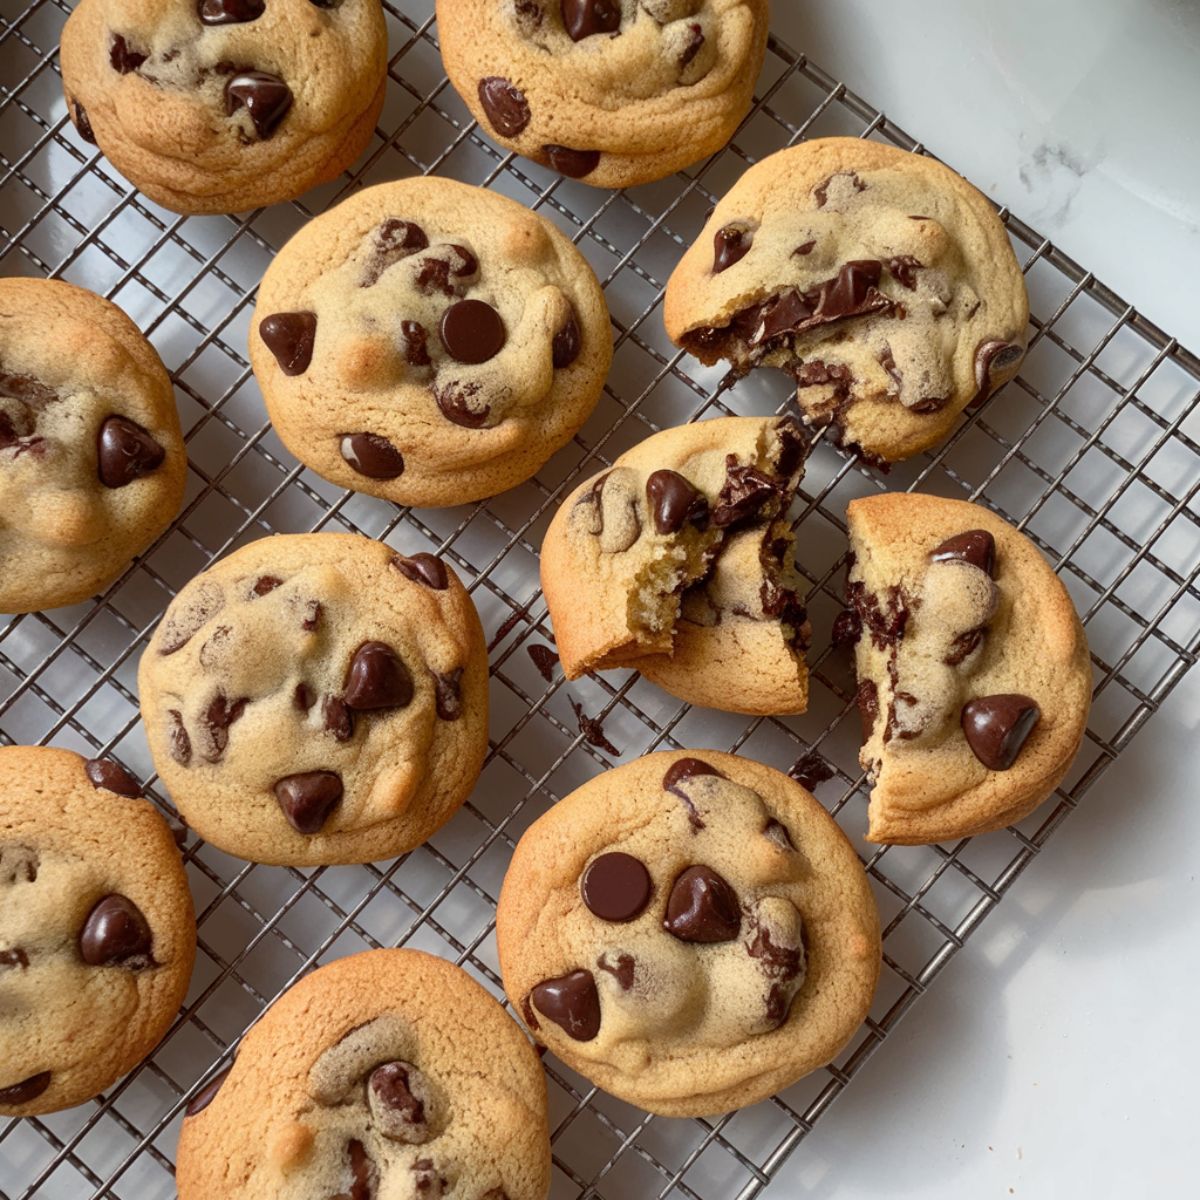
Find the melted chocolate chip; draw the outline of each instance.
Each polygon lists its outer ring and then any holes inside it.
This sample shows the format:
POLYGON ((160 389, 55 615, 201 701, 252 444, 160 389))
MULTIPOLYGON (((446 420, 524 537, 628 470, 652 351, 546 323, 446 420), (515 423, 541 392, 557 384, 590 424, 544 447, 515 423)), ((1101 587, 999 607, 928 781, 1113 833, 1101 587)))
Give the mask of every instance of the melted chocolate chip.
POLYGON ((96 758, 85 761, 85 772, 89 780, 95 788, 102 788, 130 798, 139 798, 142 794, 141 786, 133 776, 120 764, 109 759, 96 758))
POLYGON ((247 698, 240 698, 231 702, 223 693, 217 692, 203 715, 202 720, 207 731, 209 744, 203 755, 204 759, 211 763, 219 762, 223 757, 228 744, 230 727, 240 718, 249 702, 247 698))
POLYGON ((730 225, 718 230, 714 236, 714 257, 713 270, 714 274, 722 272, 741 260, 750 250, 753 240, 753 233, 744 226, 730 225))
POLYGON ((377 1172, 361 1141, 355 1139, 349 1141, 347 1148, 351 1178, 350 1191, 334 1197, 334 1200, 373 1200, 377 1172))
POLYGON ((562 0, 561 7, 563 21, 567 32, 573 41, 577 42, 586 37, 602 33, 614 33, 619 31, 621 20, 621 8, 619 0, 562 0))
POLYGON ((734 940, 740 931, 741 919, 740 903, 732 886, 713 868, 702 864, 687 868, 675 880, 668 898, 663 924, 665 930, 681 941, 703 944, 713 944, 734 940))
POLYGON ((661 469, 652 473, 647 480, 646 487, 647 498, 657 532, 664 535, 676 533, 688 520, 697 528, 702 530, 708 528, 709 508, 707 500, 686 478, 673 470, 661 469))
POLYGON ((368 478, 384 480, 396 478, 402 474, 405 466, 402 454, 388 439, 371 432, 343 433, 338 440, 341 456, 354 471, 368 478))
POLYGON ((98 476, 103 485, 113 489, 125 486, 155 470, 165 460, 165 451, 143 427, 124 417, 114 415, 108 417, 100 427, 97 442, 98 476))
POLYGON ((84 106, 76 100, 71 100, 72 107, 71 116, 76 129, 81 137, 86 141, 92 144, 96 144, 96 138, 91 123, 84 106))
POLYGON ((191 741, 183 722, 181 711, 172 709, 168 711, 168 733, 169 749, 172 757, 176 762, 185 767, 190 764, 192 754, 191 741))
POLYGON ((585 714, 581 705, 572 699, 570 703, 576 717, 579 729, 585 740, 588 744, 598 747, 613 755, 620 755, 619 749, 606 737, 602 722, 599 718, 591 717, 585 714))
POLYGON ((837 647, 845 647, 855 645, 861 636, 862 628, 861 618, 853 608, 841 611, 833 622, 831 638, 833 645, 837 647))
POLYGON ((194 1116, 208 1107, 217 1094, 232 1070, 232 1064, 219 1072, 190 1100, 185 1109, 185 1116, 189 1117, 194 1116))
POLYGON ((112 894, 100 900, 91 910, 84 923, 78 938, 79 952, 84 962, 92 966, 118 965, 131 970, 141 970, 153 963, 151 955, 152 936, 148 923, 138 907, 124 895, 112 894))
POLYGON ((273 576, 262 576, 257 579, 253 585, 252 590, 254 597, 261 597, 269 593, 282 585, 283 581, 281 578, 273 576))
POLYGON ((933 562, 963 561, 987 573, 991 578, 995 578, 995 543, 993 535, 989 532, 981 529, 973 529, 951 537, 941 543, 931 551, 929 557, 933 562))
POLYGON ((436 1200, 445 1196, 450 1186, 448 1179, 439 1172, 431 1158, 421 1158, 411 1164, 415 1189, 421 1200, 436 1200))
POLYGON ((562 175, 573 178, 583 178, 596 169, 600 160, 600 150, 579 150, 556 144, 546 144, 541 148, 548 158, 550 167, 562 175))
POLYGON ((1011 768, 1040 718, 1040 708, 1032 698, 1019 694, 999 694, 970 700, 962 710, 961 721, 966 740, 978 760, 990 770, 1003 771, 1011 768))
POLYGON ((113 69, 121 74, 128 74, 136 70, 146 61, 149 55, 135 51, 130 48, 124 36, 113 33, 110 45, 110 63, 113 69))
POLYGON ((555 369, 562 369, 571 365, 578 357, 582 344, 582 334, 573 306, 567 320, 554 336, 552 343, 552 363, 555 369))
POLYGON ((616 957, 616 963, 609 963, 607 954, 602 954, 597 962, 598 969, 614 976, 623 991, 629 991, 633 984, 635 976, 635 959, 630 954, 620 953, 616 957))
POLYGON ((333 734, 338 742, 347 742, 353 737, 354 721, 352 713, 341 697, 329 695, 324 699, 322 710, 323 721, 325 729, 333 734))
POLYGON ((462 714, 461 695, 461 680, 464 669, 460 667, 444 674, 433 673, 435 688, 435 705, 437 714, 440 719, 450 721, 457 720, 462 714))
POLYGON ((873 644, 879 649, 885 649, 903 639, 909 615, 908 602, 902 588, 893 585, 889 587, 882 602, 876 594, 868 592, 861 581, 854 581, 847 585, 847 596, 857 612, 862 625, 869 633, 873 644))
POLYGON ((527 126, 531 117, 530 107, 524 93, 506 78, 492 76, 480 79, 478 86, 479 101, 493 129, 502 137, 517 137, 527 126))
POLYGON ((431 1138, 426 1109, 428 1098, 423 1078, 412 1064, 401 1061, 394 1061, 377 1066, 367 1079, 368 1103, 376 1124, 385 1138, 409 1144, 422 1144, 431 1138))
POLYGON ((293 97, 288 85, 277 76, 257 70, 241 71, 230 78, 225 87, 226 113, 231 116, 244 105, 249 114, 257 136, 261 139, 269 138, 286 115, 292 105, 293 97))
POLYGON ((643 912, 649 903, 654 890, 649 872, 640 859, 623 852, 609 852, 596 857, 586 868, 581 879, 581 895, 586 906, 593 914, 603 920, 616 923, 631 921, 643 912))
POLYGON ((449 585, 449 577, 447 569, 443 562, 432 554, 422 552, 411 556, 393 555, 389 564, 407 578, 435 590, 446 590, 449 585))
POLYGON ((821 783, 833 778, 836 773, 834 768, 817 752, 810 751, 795 762, 787 773, 810 792, 821 783))
POLYGON ((311 835, 320 831, 343 796, 343 784, 339 775, 331 771, 313 771, 282 777, 273 786, 274 795, 288 823, 300 834, 311 835))
POLYGON ((7 1105, 23 1105, 35 1099, 46 1091, 50 1084, 52 1076, 49 1071, 36 1074, 17 1083, 0 1087, 0 1104, 7 1105))
POLYGON ((813 240, 808 240, 797 247, 793 252, 793 256, 806 256, 810 254, 815 247, 817 241, 813 240))
POLYGON ((552 682, 554 675, 554 667, 560 662, 557 654, 547 646, 539 644, 534 644, 527 647, 527 651, 535 666, 544 679, 548 682, 552 682))
POLYGON ((981 343, 975 353, 975 377, 978 394, 974 403, 982 403, 992 391, 991 372, 1006 370, 1021 358, 1025 350, 1018 344, 994 339, 981 343))
POLYGON ((445 349, 456 361, 466 364, 478 364, 490 360, 504 347, 507 337, 505 327, 500 315, 489 303, 475 299, 460 300, 445 310, 439 324, 439 335, 445 349))
POLYGON ((413 222, 397 218, 386 218, 372 233, 372 255, 366 266, 360 283, 361 287, 373 286, 388 267, 414 253, 427 248, 429 244, 427 235, 421 226, 413 222))
POLYGON ((775 818, 769 818, 763 829, 763 835, 780 849, 794 852, 795 846, 787 827, 775 818))
POLYGON ((864 743, 870 738, 879 714, 878 691, 877 686, 872 679, 864 679, 859 682, 855 696, 855 702, 859 712, 862 731, 862 739, 864 743))
POLYGON ((312 689, 302 681, 297 684, 293 693, 293 704, 300 712, 307 712, 315 702, 316 696, 312 689))
POLYGON ((379 641, 366 641, 356 649, 348 667, 343 688, 343 700, 350 709, 364 711, 406 707, 411 701, 414 693, 411 673, 390 645, 379 641))
POLYGON ((844 264, 836 276, 822 282, 802 294, 796 288, 772 298, 740 318, 747 322, 752 311, 754 328, 749 338, 751 346, 765 345, 807 330, 857 316, 886 312, 893 307, 893 302, 878 290, 882 269, 881 263, 873 260, 856 260, 844 264))
POLYGON ((676 796, 683 801, 687 809, 689 822, 696 831, 705 828, 705 824, 691 800, 682 789, 682 785, 696 776, 712 776, 723 779, 727 777, 720 771, 697 758, 687 757, 676 761, 665 772, 662 784, 664 790, 676 796))
POLYGON ((975 651, 982 642, 986 632, 986 627, 979 627, 960 634, 955 637, 943 659, 945 665, 954 667, 959 665, 975 651))
POLYGON ((462 381, 452 380, 445 384, 434 387, 434 399, 443 415, 453 423, 468 428, 480 428, 486 423, 490 415, 491 409, 489 403, 473 408, 470 402, 481 390, 481 385, 475 381, 462 381))
POLYGON ((421 323, 405 319, 401 323, 401 332, 403 340, 403 349, 405 360, 410 366, 423 367, 432 365, 428 349, 428 332, 421 323))
POLYGON ((688 40, 678 58, 679 69, 685 69, 695 58, 704 44, 705 38, 701 26, 697 23, 691 23, 688 27, 688 40))
POLYGON ((0 968, 7 969, 27 969, 29 965, 29 957, 23 948, 17 947, 12 949, 0 950, 0 968))
POLYGON ((478 261, 472 252, 460 245, 451 244, 442 248, 441 255, 432 255, 422 259, 415 280, 418 290, 425 295, 439 294, 449 297, 461 295, 462 289, 460 281, 477 274, 479 269, 478 261))
POLYGON ((598 1034, 601 1023, 599 998, 593 974, 589 971, 580 969, 559 977, 547 979, 534 986, 531 991, 531 999, 538 1012, 561 1027, 573 1040, 590 1041, 598 1034))
POLYGON ((893 257, 886 262, 889 271, 901 286, 909 290, 914 290, 916 286, 916 272, 923 268, 923 264, 913 256, 905 255, 893 257))
POLYGON ((303 374, 311 363, 317 325, 316 313, 309 312, 285 312, 271 315, 262 320, 259 325, 259 336, 276 359, 280 368, 286 376, 295 376, 303 374))
POLYGON ((203 24, 211 26, 252 22, 259 18, 265 10, 265 0, 200 0, 198 7, 200 20, 203 24))
POLYGON ((735 455, 726 456, 726 480, 720 492, 711 516, 714 527, 727 529, 745 522, 755 517, 766 504, 780 495, 781 489, 779 480, 760 471, 752 466, 740 466, 735 455))

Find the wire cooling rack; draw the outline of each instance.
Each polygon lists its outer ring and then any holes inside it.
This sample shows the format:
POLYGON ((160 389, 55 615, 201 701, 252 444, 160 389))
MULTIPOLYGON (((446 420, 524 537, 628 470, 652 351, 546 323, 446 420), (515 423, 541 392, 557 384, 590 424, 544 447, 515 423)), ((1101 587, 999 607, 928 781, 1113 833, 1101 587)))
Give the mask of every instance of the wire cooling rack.
POLYGON ((60 276, 113 298, 144 328, 171 370, 191 456, 187 505, 168 533, 101 598, 72 608, 8 619, 0 632, 0 734, 5 742, 50 743, 115 755, 146 779, 165 811, 138 720, 134 670, 142 647, 173 592, 217 555, 273 531, 357 530, 406 550, 444 554, 473 589, 491 644, 491 750, 478 788, 459 816, 427 845, 392 863, 305 871, 245 864, 187 835, 185 856, 199 916, 200 954, 187 1004, 154 1056, 100 1099, 64 1113, 0 1125, 0 1197, 53 1200, 91 1195, 153 1200, 174 1195, 172 1161, 182 1109, 271 999, 312 966, 369 946, 416 945, 458 962, 500 997, 492 908, 515 839, 550 804, 604 768, 661 747, 729 748, 804 776, 861 849, 884 917, 885 970, 870 1018, 838 1060, 770 1101, 712 1122, 656 1119, 602 1094, 547 1055, 557 1198, 750 1198, 758 1193, 1191 665, 1199 647, 1200 363, 1018 219, 1001 210, 1032 292, 1032 347, 1020 378, 967 417, 946 445, 882 478, 818 443, 802 491, 797 545, 816 632, 811 710, 804 718, 755 720, 687 708, 632 674, 612 673, 566 685, 550 654, 552 638, 537 580, 537 546, 561 495, 653 430, 703 416, 782 411, 791 389, 764 371, 732 387, 669 345, 658 313, 664 279, 715 201, 752 160, 810 135, 855 134, 923 150, 870 105, 778 40, 772 40, 753 111, 730 148, 687 174, 627 193, 598 192, 501 153, 477 130, 442 74, 430 0, 387 0, 391 82, 375 142, 353 174, 294 203, 239 217, 177 218, 129 189, 65 118, 55 49, 69 6, 56 0, 0 0, 0 205, 2 273, 60 276), (333 488, 295 463, 269 428, 245 356, 255 286, 274 251, 305 221, 357 185, 431 171, 495 188, 537 209, 571 235, 605 284, 617 349, 611 380, 591 422, 529 483, 480 506, 414 512, 333 488), (1017 828, 949 846, 867 848, 851 663, 827 641, 841 599, 845 502, 886 486, 978 499, 1012 518, 1054 561, 1084 618, 1092 650, 1096 702, 1083 750, 1057 797, 1017 828))

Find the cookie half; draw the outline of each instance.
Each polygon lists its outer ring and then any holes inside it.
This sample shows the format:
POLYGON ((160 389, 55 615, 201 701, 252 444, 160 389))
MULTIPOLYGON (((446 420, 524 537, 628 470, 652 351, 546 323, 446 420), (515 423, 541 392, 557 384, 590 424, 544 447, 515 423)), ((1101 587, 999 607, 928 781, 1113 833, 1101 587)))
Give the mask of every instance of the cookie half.
POLYGON ((877 909, 863 868, 847 839, 821 805, 799 784, 771 768, 730 754, 685 751, 652 754, 586 782, 535 822, 520 839, 504 882, 497 913, 497 940, 506 991, 534 1035, 569 1066, 614 1095, 655 1113, 672 1116, 711 1115, 758 1102, 833 1058, 867 1015, 882 958, 877 909))
POLYGON ((250 344, 251 361, 277 432, 292 453, 327 480, 399 503, 421 506, 454 506, 495 494, 529 479, 585 422, 599 398, 613 353, 607 308, 594 273, 572 243, 544 218, 496 193, 448 180, 422 176, 367 188, 306 225, 278 253, 260 285, 250 344))
POLYGON ((97 145, 116 168, 149 198, 179 214, 240 212, 289 199, 341 174, 369 144, 383 102, 387 63, 387 32, 378 0, 81 0, 62 30, 61 65, 69 115, 81 136, 97 145))
POLYGON ((468 1200, 546 1200, 551 1169, 545 1080, 534 1049, 497 1002, 459 967, 419 951, 387 949, 351 955, 313 972, 282 995, 242 1038, 233 1067, 200 1092, 188 1107, 178 1145, 176 1173, 180 1200, 280 1200, 287 1197, 464 1197, 468 1200))
POLYGON ((661 179, 722 149, 748 111, 765 52, 769 17, 767 0, 489 0, 437 0, 438 34, 448 76, 482 128, 500 144, 570 177, 598 187, 621 188, 661 179))
POLYGON ((564 671, 569 680, 593 670, 633 667, 680 699, 728 711, 765 714, 802 712, 806 708, 808 679, 804 655, 810 631, 792 556, 793 535, 786 514, 803 471, 805 437, 791 418, 717 418, 662 431, 618 457, 610 469, 584 482, 563 502, 548 529, 542 548, 541 578, 564 671))
POLYGON ((187 459, 170 379, 157 353, 122 310, 95 294, 60 281, 28 278, 0 278, 0 552, 6 565, 0 584, 0 612, 19 613, 77 603, 103 589, 164 531, 179 509, 184 493, 187 459))
POLYGON ((140 660, 139 681, 142 714, 156 767, 186 822, 202 837, 231 854, 258 862, 299 865, 367 862, 391 857, 419 845, 452 816, 473 786, 487 749, 487 655, 477 611, 455 573, 431 554, 407 557, 360 535, 322 533, 269 537, 243 547, 193 579, 174 599, 140 660))
POLYGON ((750 168, 717 205, 699 237, 676 267, 665 291, 664 318, 670 338, 708 365, 724 358, 739 376, 759 365, 778 367, 796 379, 798 407, 807 423, 828 429, 835 442, 882 463, 904 459, 943 440, 966 405, 990 393, 1015 375, 1025 350, 1029 313, 1024 279, 1002 224, 990 202, 960 176, 935 160, 859 138, 818 139, 775 153, 750 168))
POLYGON ((175 1019, 188 987, 197 944, 193 905, 179 851, 167 823, 151 803, 142 799, 138 782, 117 763, 50 748, 0 747, 0 1116, 28 1116, 62 1110, 97 1096, 148 1055, 175 1019))
POLYGON ((898 492, 851 501, 847 514, 853 559, 846 586, 857 637, 858 704, 865 736, 859 759, 872 783, 868 840, 909 845, 945 841, 1001 828, 1023 818, 1053 792, 1074 759, 1086 728, 1092 682, 1086 637, 1068 592, 1032 541, 990 511, 969 502, 898 492))

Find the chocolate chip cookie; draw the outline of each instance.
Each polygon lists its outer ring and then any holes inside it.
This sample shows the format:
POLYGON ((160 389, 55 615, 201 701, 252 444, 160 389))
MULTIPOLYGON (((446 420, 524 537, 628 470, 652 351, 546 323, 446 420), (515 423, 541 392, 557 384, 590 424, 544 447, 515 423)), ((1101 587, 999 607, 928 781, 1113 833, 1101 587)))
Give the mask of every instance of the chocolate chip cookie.
POLYGON ((142 714, 157 769, 185 820, 198 834, 227 852, 258 862, 300 865, 367 862, 391 857, 419 845, 454 814, 475 783, 487 746, 487 661, 482 629, 472 601, 452 570, 428 553, 407 557, 360 535, 322 533, 269 537, 245 546, 194 578, 173 600, 140 661, 139 680, 142 714))
POLYGON ((807 423, 826 428, 836 443, 887 463, 909 457, 945 438, 962 409, 1015 376, 1027 339, 1028 303, 1024 280, 1004 228, 990 203, 960 176, 934 160, 854 137, 813 140, 773 154, 749 169, 722 200, 668 281, 663 313, 670 338, 708 365, 725 358, 738 376, 759 365, 778 367, 796 379, 798 406, 807 423))
POLYGON ((748 110, 765 51, 768 29, 768 0, 480 0, 437 0, 439 38, 448 76, 483 129, 502 145, 565 175, 599 187, 622 188, 661 179, 723 148, 748 110))
POLYGON ((341 174, 369 143, 384 99, 388 39, 379 0, 82 0, 62 30, 61 65, 69 114, 81 136, 96 144, 120 172, 153 201, 179 213, 217 213, 241 211, 289 199, 341 174))
POLYGON ((0 278, 0 553, 6 566, 0 584, 0 612, 26 612, 82 601, 111 583, 169 524, 182 502, 187 460, 171 383, 159 356, 128 317, 110 301, 64 282, 29 278, 0 278))
POLYGON ((48 1113, 78 1104, 102 1092, 149 1054, 175 1018, 188 986, 197 942, 193 906, 179 852, 167 823, 150 802, 140 799, 140 784, 118 763, 52 748, 0 747, 0 1117, 48 1113))
POLYGON ((353 955, 320 968, 282 995, 243 1038, 231 1069, 192 1101, 181 1129, 176 1172, 180 1200, 288 1200, 292 1198, 453 1197, 468 1200, 545 1200, 551 1183, 546 1088, 536 1053, 499 1004, 463 971, 440 958, 412 950, 384 949, 353 955))
POLYGON ((1068 592, 1035 546, 1005 521, 978 505, 926 495, 882 494, 850 502, 847 515, 853 556, 847 584, 849 610, 839 623, 840 641, 856 640, 857 692, 864 741, 859 758, 872 784, 868 839, 874 842, 912 844, 946 841, 1004 827, 1026 816, 1053 792, 1077 752, 1087 723, 1092 681, 1086 637, 1068 592))
POLYGON ((506 991, 534 1035, 573 1069, 613 1094, 652 1112, 673 1116, 710 1115, 758 1102, 833 1058, 861 1023, 871 1003, 881 959, 878 913, 864 871, 846 837, 810 793, 780 772, 743 758, 711 751, 654 753, 591 779, 535 822, 519 841, 505 879, 497 912, 497 940, 506 991))
POLYGON ((595 275, 577 249, 546 219, 498 194, 445 179, 420 177, 367 188, 302 228, 275 258, 260 286, 250 342, 250 357, 276 430, 290 451, 309 467, 336 484, 412 506, 449 506, 488 497, 523 482, 572 437, 590 414, 600 394, 613 352, 607 309, 595 275))
POLYGON ((786 514, 803 471, 805 439, 792 418, 745 418, 710 419, 657 433, 617 458, 612 468, 584 482, 563 503, 549 527, 542 548, 541 579, 564 672, 570 680, 593 670, 633 667, 672 694, 691 703, 751 714, 799 713, 807 707, 808 677, 804 654, 811 633, 793 559, 793 536, 786 514))

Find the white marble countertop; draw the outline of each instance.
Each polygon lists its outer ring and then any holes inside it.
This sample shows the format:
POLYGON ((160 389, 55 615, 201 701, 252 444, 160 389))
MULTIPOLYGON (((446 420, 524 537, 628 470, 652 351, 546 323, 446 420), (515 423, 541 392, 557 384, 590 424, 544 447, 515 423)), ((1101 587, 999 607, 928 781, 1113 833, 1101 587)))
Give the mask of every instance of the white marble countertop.
MULTIPOLYGON (((1200 928, 1197 884, 1200 806, 1195 803, 1194 753, 1200 722, 1200 671, 1193 671, 1053 838, 1003 902, 815 1128, 765 1194, 771 1200, 793 1197, 1053 1198, 1181 1195, 1196 1191, 1191 1153, 1200 1044, 1191 1034, 1200 928)), ((775 24, 785 38, 1039 230, 1182 343, 1200 349, 1200 307, 1193 296, 1200 265, 1200 4, 1193 0, 936 0, 775 0, 775 24)))

